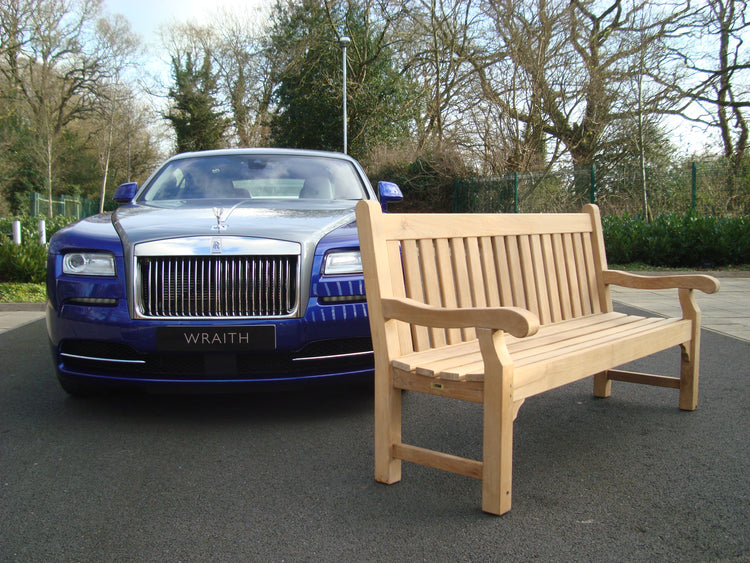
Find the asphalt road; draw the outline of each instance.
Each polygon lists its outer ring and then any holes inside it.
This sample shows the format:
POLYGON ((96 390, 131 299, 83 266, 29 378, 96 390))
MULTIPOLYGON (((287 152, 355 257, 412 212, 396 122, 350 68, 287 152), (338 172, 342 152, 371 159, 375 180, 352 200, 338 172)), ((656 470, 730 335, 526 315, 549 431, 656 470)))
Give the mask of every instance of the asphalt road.
MULTIPOLYGON (((70 399, 56 386, 42 320, 0 335, 0 561, 15 561, 703 561, 750 561, 750 343, 709 332, 703 334, 701 399, 697 412, 679 412, 675 391, 615 383, 612 399, 592 399, 590 382, 578 383, 526 401, 515 423, 514 509, 501 518, 480 511, 480 482, 405 463, 402 483, 390 486, 375 484, 372 475, 372 399, 367 391, 352 389, 238 396, 131 396, 91 400, 70 399)), ((459 455, 480 456, 481 416, 477 405, 406 394, 405 438, 429 447, 437 445, 459 455)), ((675 373, 676 350, 639 362, 635 368, 675 373)))

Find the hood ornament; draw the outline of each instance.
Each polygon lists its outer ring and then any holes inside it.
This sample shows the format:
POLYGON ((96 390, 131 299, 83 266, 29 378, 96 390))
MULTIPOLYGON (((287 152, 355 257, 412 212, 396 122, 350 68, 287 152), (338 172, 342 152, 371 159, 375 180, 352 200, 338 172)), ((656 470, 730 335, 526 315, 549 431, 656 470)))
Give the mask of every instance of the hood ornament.
POLYGON ((227 229, 227 226, 225 222, 223 222, 222 217, 224 212, 224 208, 218 208, 214 207, 213 210, 214 216, 216 217, 217 223, 216 225, 211 227, 212 230, 220 232, 227 229))

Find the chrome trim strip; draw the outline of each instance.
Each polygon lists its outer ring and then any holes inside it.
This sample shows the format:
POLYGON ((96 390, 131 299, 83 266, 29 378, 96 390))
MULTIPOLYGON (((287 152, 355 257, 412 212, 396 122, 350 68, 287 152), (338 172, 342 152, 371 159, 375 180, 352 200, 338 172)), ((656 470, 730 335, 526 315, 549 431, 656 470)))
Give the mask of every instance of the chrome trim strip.
POLYGON ((329 359, 351 357, 369 355, 373 355, 373 350, 367 351, 351 353, 333 355, 305 357, 295 358, 292 359, 293 362, 300 361, 323 360, 329 359))
POLYGON ((95 361, 115 363, 136 364, 144 364, 147 362, 143 360, 130 360, 116 359, 106 358, 92 357, 73 354, 65 353, 60 352, 60 356, 91 361, 95 361))
MULTIPOLYGON (((135 245, 134 252, 135 257, 152 256, 211 256, 212 241, 216 239, 216 236, 196 236, 139 243, 135 245)), ((221 256, 234 255, 301 255, 301 247, 300 243, 281 240, 247 237, 221 236, 222 248, 221 256)))

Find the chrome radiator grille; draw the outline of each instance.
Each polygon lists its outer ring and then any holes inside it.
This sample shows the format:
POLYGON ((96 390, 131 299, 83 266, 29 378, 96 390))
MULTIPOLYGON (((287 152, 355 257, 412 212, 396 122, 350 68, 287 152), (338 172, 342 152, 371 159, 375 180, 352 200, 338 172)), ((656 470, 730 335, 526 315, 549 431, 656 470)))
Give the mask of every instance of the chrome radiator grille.
POLYGON ((292 315, 297 310, 297 256, 198 256, 156 257, 138 257, 141 306, 142 316, 161 318, 196 318, 279 317, 292 315))

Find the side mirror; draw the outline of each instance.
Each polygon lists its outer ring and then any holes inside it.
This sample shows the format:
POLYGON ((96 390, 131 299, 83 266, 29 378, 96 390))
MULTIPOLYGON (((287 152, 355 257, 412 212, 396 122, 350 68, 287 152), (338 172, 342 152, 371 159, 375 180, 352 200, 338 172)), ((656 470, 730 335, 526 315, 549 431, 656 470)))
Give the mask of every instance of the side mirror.
POLYGON ((383 212, 386 212, 388 203, 393 203, 401 201, 403 199, 403 195, 398 185, 392 182, 382 181, 378 181, 378 188, 381 205, 383 212))
POLYGON ((131 202, 137 192, 138 188, 138 184, 134 182, 122 183, 118 188, 117 188, 113 197, 114 201, 119 204, 126 204, 131 202))

